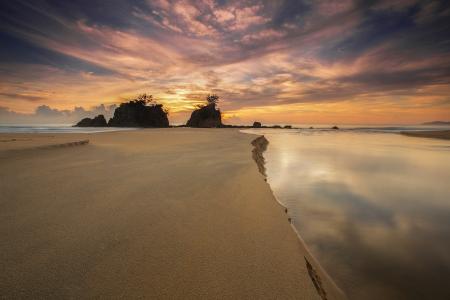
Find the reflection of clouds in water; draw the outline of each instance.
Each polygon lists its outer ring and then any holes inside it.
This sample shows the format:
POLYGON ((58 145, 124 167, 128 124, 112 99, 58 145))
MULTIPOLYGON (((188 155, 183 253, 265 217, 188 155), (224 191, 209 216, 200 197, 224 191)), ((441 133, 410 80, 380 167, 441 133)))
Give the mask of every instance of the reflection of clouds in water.
POLYGON ((327 207, 334 206, 341 211, 345 212, 346 218, 350 218, 355 221, 374 222, 378 223, 382 222, 387 224, 391 223, 392 213, 384 208, 367 201, 364 197, 353 192, 347 185, 338 183, 329 183, 321 181, 311 187, 311 193, 319 197, 315 199, 323 203, 312 203, 314 206, 318 204, 327 207))
POLYGON ((428 143, 449 143, 417 139, 409 139, 395 135, 381 134, 364 135, 344 133, 322 135, 302 136, 269 135, 270 146, 266 153, 269 181, 279 199, 288 206, 296 225, 305 241, 327 270, 349 294, 350 298, 393 299, 421 299, 429 297, 431 292, 436 299, 448 298, 450 294, 446 281, 450 276, 450 204, 447 199, 450 194, 450 157, 448 151, 436 150, 443 147, 429 147, 428 143))
POLYGON ((314 170, 311 171, 310 177, 318 179, 328 180, 332 180, 335 178, 333 178, 335 174, 332 169, 328 168, 325 166, 320 166, 314 170))

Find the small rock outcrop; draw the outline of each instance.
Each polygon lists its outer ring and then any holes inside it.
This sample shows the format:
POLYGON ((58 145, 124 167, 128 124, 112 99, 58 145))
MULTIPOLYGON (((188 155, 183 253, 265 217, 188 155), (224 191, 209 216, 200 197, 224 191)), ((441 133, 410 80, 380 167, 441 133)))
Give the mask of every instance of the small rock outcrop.
POLYGON ((108 121, 108 126, 115 127, 169 127, 169 121, 167 116, 168 112, 164 110, 162 104, 153 104, 148 105, 149 101, 140 99, 136 99, 126 103, 122 103, 119 107, 115 109, 114 116, 108 121))
POLYGON ((105 118, 103 115, 99 115, 93 118, 85 118, 78 122, 75 126, 76 127, 106 127, 107 125, 107 123, 105 118))
POLYGON ((253 145, 252 156, 256 163, 258 167, 260 173, 266 178, 265 158, 264 160, 263 152, 266 151, 269 141, 262 135, 257 138, 250 143, 253 145))
POLYGON ((337 126, 333 126, 332 129, 335 130, 339 130, 339 127, 337 126))
POLYGON ((253 124, 253 128, 261 128, 262 126, 263 125, 259 122, 256 122, 256 120, 253 124))
POLYGON ((192 112, 191 116, 186 125, 186 126, 191 127, 206 128, 219 127, 223 126, 221 118, 221 113, 219 109, 216 109, 216 103, 210 103, 197 109, 192 112))

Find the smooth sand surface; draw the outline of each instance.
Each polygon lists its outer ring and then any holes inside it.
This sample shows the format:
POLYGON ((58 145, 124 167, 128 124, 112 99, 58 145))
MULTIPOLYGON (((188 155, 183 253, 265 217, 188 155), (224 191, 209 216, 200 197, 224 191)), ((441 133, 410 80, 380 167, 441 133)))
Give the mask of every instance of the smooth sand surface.
POLYGON ((435 131, 426 131, 406 132, 402 132, 403 136, 404 135, 415 137, 435 138, 441 139, 445 139, 449 140, 450 138, 450 130, 437 130, 435 131))
POLYGON ((0 298, 26 299, 105 298, 229 299, 321 299, 310 276, 324 288, 327 299, 342 299, 342 295, 308 254, 292 229, 282 208, 277 202, 252 158, 251 141, 256 137, 231 129, 206 129, 171 128, 89 134, 27 135, 0 135, 0 140, 17 139, 0 143, 0 298), (89 144, 70 147, 41 147, 47 143, 87 140, 89 144), (26 144, 19 144, 22 138, 29 139, 26 144), (305 256, 312 265, 305 264, 305 256))

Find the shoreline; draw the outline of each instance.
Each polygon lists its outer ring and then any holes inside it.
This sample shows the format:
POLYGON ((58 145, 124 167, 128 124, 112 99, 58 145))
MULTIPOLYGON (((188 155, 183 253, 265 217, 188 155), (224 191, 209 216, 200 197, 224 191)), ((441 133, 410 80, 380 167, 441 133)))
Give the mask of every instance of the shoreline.
POLYGON ((131 297, 145 296, 179 298, 217 297, 228 298, 250 297, 275 298, 345 299, 345 297, 308 253, 290 224, 287 223, 269 185, 258 171, 252 158, 252 136, 232 129, 152 129, 138 131, 59 135, 58 139, 90 140, 89 144, 79 147, 37 149, 0 156, 3 167, 0 173, 5 193, 0 199, 5 209, 1 214, 1 229, 9 228, 0 247, 5 256, 1 266, 4 271, 0 279, 0 289, 6 296, 27 297, 32 290, 34 296, 75 297, 119 295, 131 297))
POLYGON ((296 235, 305 250, 306 254, 304 257, 308 268, 308 273, 317 291, 322 298, 323 299, 327 299, 325 290, 322 286, 321 276, 324 277, 327 282, 345 298, 345 293, 341 290, 331 277, 321 265, 309 249, 306 243, 303 239, 295 226, 293 221, 289 215, 288 207, 285 206, 276 196, 267 181, 267 177, 265 165, 265 160, 263 153, 268 149, 269 142, 264 135, 260 135, 251 142, 254 147, 253 151, 253 158, 258 167, 259 172, 263 175, 265 180, 269 186, 274 200, 281 206, 288 217, 287 219, 296 235), (313 265, 320 270, 321 277, 317 272, 312 265, 313 265), (305 257, 308 256, 309 260, 305 257))

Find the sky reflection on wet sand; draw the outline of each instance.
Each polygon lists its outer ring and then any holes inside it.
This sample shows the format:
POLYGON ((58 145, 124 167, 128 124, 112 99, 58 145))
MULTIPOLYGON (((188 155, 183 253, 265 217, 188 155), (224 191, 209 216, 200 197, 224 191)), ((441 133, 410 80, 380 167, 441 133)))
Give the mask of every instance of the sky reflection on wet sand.
POLYGON ((447 285, 450 274, 450 183, 450 142, 430 139, 411 138, 389 133, 321 132, 274 131, 268 130, 264 133, 270 142, 266 157, 268 180, 278 199, 287 206, 297 228, 310 249, 342 289, 353 299, 450 299, 450 290, 447 285))

